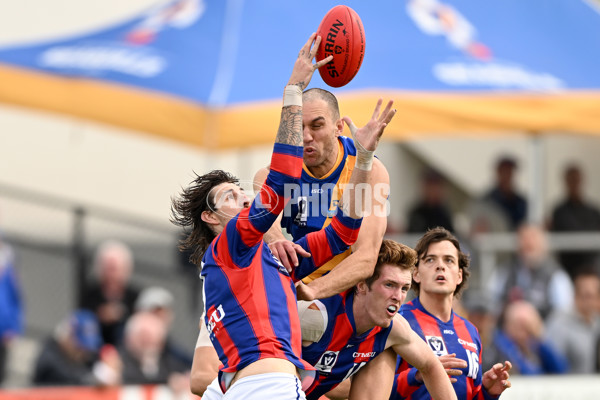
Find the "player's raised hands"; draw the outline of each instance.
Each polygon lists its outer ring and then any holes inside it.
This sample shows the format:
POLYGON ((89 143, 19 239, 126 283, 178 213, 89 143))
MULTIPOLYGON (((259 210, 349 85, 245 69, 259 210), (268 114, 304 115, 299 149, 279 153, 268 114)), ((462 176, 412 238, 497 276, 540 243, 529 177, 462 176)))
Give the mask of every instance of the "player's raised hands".
POLYGON ((385 128, 391 121, 396 113, 396 109, 392 109, 393 101, 389 101, 383 112, 380 112, 383 100, 379 99, 372 116, 368 123, 363 128, 357 128, 348 116, 343 117, 343 121, 347 124, 353 136, 355 143, 358 142, 357 147, 362 146, 367 151, 374 151, 377 147, 379 140, 383 133, 385 128))
POLYGON ((292 74, 288 82, 288 85, 295 85, 299 86, 301 90, 304 90, 308 85, 315 70, 326 64, 332 60, 333 56, 331 55, 320 61, 313 64, 313 59, 314 59, 321 41, 321 37, 314 32, 302 48, 299 53, 293 69, 292 74))

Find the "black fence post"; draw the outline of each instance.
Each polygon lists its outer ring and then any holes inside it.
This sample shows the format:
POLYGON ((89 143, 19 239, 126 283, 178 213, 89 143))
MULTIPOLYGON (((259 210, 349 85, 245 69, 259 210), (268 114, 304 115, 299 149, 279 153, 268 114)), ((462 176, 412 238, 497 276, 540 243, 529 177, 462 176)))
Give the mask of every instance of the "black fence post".
POLYGON ((77 206, 73 209, 74 218, 72 248, 72 252, 75 282, 76 286, 74 291, 75 299, 75 308, 79 308, 83 301, 85 294, 85 287, 87 276, 87 261, 85 243, 85 227, 84 225, 86 214, 85 208, 77 206))

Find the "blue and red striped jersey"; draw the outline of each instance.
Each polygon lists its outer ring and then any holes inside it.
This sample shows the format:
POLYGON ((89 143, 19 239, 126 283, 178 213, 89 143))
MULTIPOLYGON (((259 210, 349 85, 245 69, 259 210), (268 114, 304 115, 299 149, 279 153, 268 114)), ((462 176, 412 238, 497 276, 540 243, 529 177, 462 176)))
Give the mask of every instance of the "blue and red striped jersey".
MULTIPOLYGON (((305 166, 302 171, 298 190, 291 193, 292 199, 286 206, 280 225, 292 236, 293 240, 297 240, 311 232, 315 232, 327 226, 332 220, 337 211, 337 206, 341 198, 345 186, 349 181, 355 165, 356 151, 353 139, 341 135, 338 139, 338 157, 332 169, 324 176, 320 178, 314 177, 305 166)), ((351 253, 350 249, 346 252, 339 255, 302 280, 307 283, 328 272, 351 253)))
MULTIPOLYGON (((411 327, 420 337, 424 339, 436 356, 455 353, 456 357, 467 361, 468 367, 462 370, 462 375, 454 377, 458 380, 453 384, 458 400, 473 400, 494 399, 498 397, 489 395, 482 385, 481 354, 482 349, 480 337, 476 327, 464 318, 452 312, 449 322, 444 322, 431 314, 423 307, 418 298, 413 300, 401 306, 401 314, 409 323, 411 327)), ((415 400, 432 399, 424 384, 415 379, 416 369, 399 357, 394 386, 390 398, 392 400, 406 399, 415 400)))
MULTIPOLYGON (((260 359, 269 358, 287 359, 302 371, 312 371, 313 367, 301 359, 301 333, 296 301, 296 293, 293 278, 303 273, 308 273, 338 253, 346 250, 356 239, 361 220, 347 217, 341 212, 327 229, 311 234, 296 242, 312 254, 311 258, 302 258, 303 263, 291 277, 282 265, 273 256, 263 239, 263 235, 275 221, 285 204, 285 185, 297 183, 300 174, 302 159, 302 147, 276 144, 273 153, 270 172, 265 183, 251 205, 228 222, 223 231, 213 240, 202 260, 203 295, 206 313, 204 319, 213 345, 223 365, 220 373, 222 390, 226 390, 231 374, 260 359)), ((311 378, 303 384, 310 385, 311 378)))
POLYGON ((320 300, 327 312, 327 323, 325 331, 320 340, 302 348, 302 358, 314 366, 318 372, 316 384, 306 392, 307 400, 315 400, 336 387, 339 383, 353 375, 368 362, 384 350, 387 339, 392 328, 393 322, 386 329, 378 326, 357 336, 353 311, 354 290, 351 289, 341 294, 320 300))

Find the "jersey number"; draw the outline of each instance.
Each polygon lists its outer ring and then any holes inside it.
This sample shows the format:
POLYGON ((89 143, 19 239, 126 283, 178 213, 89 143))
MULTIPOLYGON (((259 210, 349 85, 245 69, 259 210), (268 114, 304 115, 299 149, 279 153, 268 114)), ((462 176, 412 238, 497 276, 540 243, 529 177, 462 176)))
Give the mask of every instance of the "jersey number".
POLYGON ((473 378, 471 379, 476 379, 478 375, 479 371, 479 359, 478 354, 468 350, 467 351, 466 350, 469 367, 469 371, 467 375, 467 376, 473 378))
POLYGON ((368 362, 363 362, 359 363, 355 363, 351 368, 343 379, 344 380, 348 379, 362 368, 368 362))

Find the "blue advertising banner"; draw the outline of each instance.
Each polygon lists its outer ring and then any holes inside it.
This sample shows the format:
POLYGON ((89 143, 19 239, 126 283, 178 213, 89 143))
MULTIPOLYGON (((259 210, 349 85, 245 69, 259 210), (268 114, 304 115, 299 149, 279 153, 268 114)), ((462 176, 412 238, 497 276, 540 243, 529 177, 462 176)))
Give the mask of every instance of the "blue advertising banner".
MULTIPOLYGON (((272 0, 176 0, 153 8, 125 23, 58 41, 0 48, 0 101, 36 107, 119 125, 203 146, 220 147, 243 146, 270 141, 277 127, 282 90, 290 74, 296 54, 323 17, 338 2, 318 0, 291 2, 272 0)), ((600 15, 592 0, 497 0, 484 2, 469 0, 383 0, 375 2, 348 0, 343 3, 357 11, 365 27, 366 43, 365 59, 357 76, 347 86, 332 90, 342 101, 342 112, 356 119, 367 118, 377 97, 395 98, 401 111, 385 136, 400 139, 412 135, 521 130, 535 131, 562 130, 600 134, 600 15)), ((327 87, 317 73, 309 86, 327 87)))

